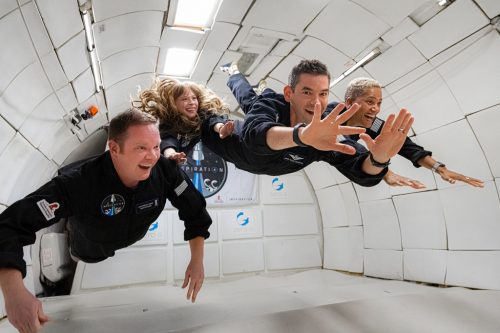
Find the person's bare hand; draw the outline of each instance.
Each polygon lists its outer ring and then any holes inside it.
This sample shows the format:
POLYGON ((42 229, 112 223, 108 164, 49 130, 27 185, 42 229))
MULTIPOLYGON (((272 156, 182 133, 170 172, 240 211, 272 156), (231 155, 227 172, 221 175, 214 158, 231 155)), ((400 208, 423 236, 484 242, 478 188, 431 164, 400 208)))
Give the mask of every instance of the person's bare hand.
POLYGON ((171 152, 169 153, 165 153, 165 157, 166 157, 171 160, 173 160, 178 164, 183 164, 187 162, 187 157, 185 153, 183 152, 171 152))
POLYGON ((426 187, 424 184, 419 181, 404 177, 389 170, 383 178, 386 183, 390 186, 396 187, 399 186, 408 186, 415 189, 422 189, 426 187))
POLYGON ((219 135, 221 139, 223 139, 231 135, 234 130, 234 121, 228 121, 220 127, 219 131, 219 135))
POLYGON ((354 147, 344 144, 338 142, 338 135, 350 135, 364 133, 365 128, 346 126, 341 126, 341 124, 347 121, 350 117, 356 113, 360 106, 355 103, 345 112, 339 115, 346 105, 343 103, 339 103, 332 111, 332 112, 323 119, 321 119, 321 106, 319 102, 316 102, 314 109, 314 115, 311 123, 304 127, 299 136, 302 142, 319 150, 326 151, 336 151, 351 155, 356 153, 356 151, 354 147))
POLYGON ((25 288, 20 288, 14 296, 5 297, 5 307, 8 318, 11 324, 21 333, 35 333, 40 331, 42 327, 49 319, 43 312, 42 303, 25 288))
POLYGON ((360 138, 365 142, 368 149, 372 154, 374 160, 381 163, 384 163, 388 161, 399 152, 405 141, 414 119, 410 112, 405 109, 401 109, 397 117, 393 114, 389 115, 379 135, 374 139, 365 133, 360 134, 360 138))
POLYGON ((483 188, 485 183, 481 180, 474 178, 462 175, 462 174, 455 172, 444 167, 440 167, 439 169, 438 167, 438 173, 444 181, 446 181, 452 184, 456 184, 456 181, 461 181, 474 187, 479 187, 483 188))
POLYGON ((192 301, 194 303, 196 300, 197 295, 201 288, 203 284, 204 278, 204 268, 202 262, 193 262, 192 259, 186 270, 185 277, 182 288, 186 288, 189 285, 187 293, 187 299, 192 301))

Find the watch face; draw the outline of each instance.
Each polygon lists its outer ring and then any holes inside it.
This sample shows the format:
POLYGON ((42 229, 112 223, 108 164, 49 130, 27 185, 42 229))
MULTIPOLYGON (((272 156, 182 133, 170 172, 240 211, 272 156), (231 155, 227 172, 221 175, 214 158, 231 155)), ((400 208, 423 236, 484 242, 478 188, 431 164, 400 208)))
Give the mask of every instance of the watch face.
POLYGON ((226 161, 214 153, 208 148, 204 146, 199 141, 188 155, 186 164, 180 166, 190 178, 197 190, 206 198, 213 196, 221 190, 225 183, 227 178, 227 170, 228 170, 226 161))

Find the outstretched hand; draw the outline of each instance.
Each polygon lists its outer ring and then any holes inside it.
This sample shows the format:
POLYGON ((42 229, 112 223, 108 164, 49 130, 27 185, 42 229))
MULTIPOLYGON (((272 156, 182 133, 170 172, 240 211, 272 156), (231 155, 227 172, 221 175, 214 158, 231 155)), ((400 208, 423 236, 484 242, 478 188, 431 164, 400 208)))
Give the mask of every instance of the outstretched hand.
POLYGON ((183 164, 187 162, 187 157, 185 153, 183 152, 175 152, 166 154, 165 155, 168 159, 173 160, 178 164, 183 164))
POLYGON ((182 287, 183 289, 188 287, 187 295, 187 299, 192 301, 193 304, 196 300, 197 295, 201 288, 203 284, 204 278, 204 272, 203 263, 201 262, 191 260, 186 270, 185 274, 185 278, 182 287))
POLYGON ((444 167, 440 167, 438 170, 438 173, 444 181, 446 181, 452 184, 455 184, 456 180, 461 181, 474 187, 484 187, 484 183, 482 180, 470 177, 465 176, 461 174, 448 169, 444 167))
POLYGON ((400 175, 395 173, 390 170, 388 170, 388 171, 384 177, 384 181, 390 186, 396 187, 399 186, 407 186, 416 189, 422 189, 426 187, 424 184, 417 180, 411 179, 400 175))
POLYGON ((234 130, 234 121, 228 121, 220 127, 219 131, 219 135, 221 139, 223 139, 231 135, 234 130))
POLYGON ((15 297, 6 297, 5 302, 6 310, 8 318, 12 325, 20 331, 18 332, 34 333, 39 332, 43 326, 49 319, 43 312, 42 303, 25 288, 21 288, 15 297))
POLYGON ((351 146, 337 142, 337 137, 340 135, 347 135, 360 134, 365 132, 364 128, 345 126, 340 125, 344 123, 352 116, 356 113, 360 106, 355 103, 345 112, 343 114, 339 115, 346 105, 343 103, 339 103, 332 111, 332 112, 323 119, 320 118, 322 113, 320 103, 316 102, 314 109, 314 115, 311 122, 300 132, 300 138, 303 143, 323 151, 336 151, 351 155, 356 153, 355 148, 351 146))
POLYGON ((373 159, 380 163, 384 163, 388 161, 399 152, 405 141, 414 119, 410 112, 406 109, 402 108, 397 117, 393 114, 389 115, 379 135, 374 140, 368 135, 366 133, 360 134, 360 138, 366 143, 368 150, 372 153, 373 159))

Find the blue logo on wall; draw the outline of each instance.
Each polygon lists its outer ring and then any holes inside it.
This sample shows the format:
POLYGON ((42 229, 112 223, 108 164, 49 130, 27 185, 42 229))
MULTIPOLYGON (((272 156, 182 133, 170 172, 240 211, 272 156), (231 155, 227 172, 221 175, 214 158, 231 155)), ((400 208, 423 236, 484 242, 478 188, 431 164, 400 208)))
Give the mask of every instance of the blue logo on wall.
POLYGON ((151 232, 157 229, 158 229, 158 221, 156 221, 152 223, 148 230, 149 231, 151 232))
POLYGON ((179 167, 189 176, 195 187, 206 198, 211 197, 221 190, 225 183, 227 178, 227 165, 226 161, 214 153, 208 148, 204 146, 199 141, 195 146, 187 158, 187 162, 179 167))
POLYGON ((239 212, 236 217, 237 217, 238 224, 241 226, 244 226, 248 224, 249 222, 249 217, 245 217, 243 212, 239 212))
POLYGON ((275 177, 272 181, 272 186, 274 190, 279 191, 283 190, 284 186, 283 182, 280 182, 278 177, 275 177))

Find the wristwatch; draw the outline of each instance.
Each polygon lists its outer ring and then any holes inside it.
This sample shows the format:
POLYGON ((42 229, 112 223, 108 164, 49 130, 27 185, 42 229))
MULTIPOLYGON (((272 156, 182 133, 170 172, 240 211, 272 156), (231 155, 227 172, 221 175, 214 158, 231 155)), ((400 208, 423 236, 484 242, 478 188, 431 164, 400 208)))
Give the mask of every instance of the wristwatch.
POLYGON ((438 173, 438 168, 441 167, 445 167, 445 164, 441 162, 437 161, 436 161, 432 167, 431 170, 436 173, 438 173))
POLYGON ((370 151, 369 156, 369 160, 372 165, 373 166, 381 168, 385 168, 389 166, 390 164, 390 160, 384 163, 381 163, 375 160, 373 157, 372 153, 370 151))
POLYGON ((300 147, 309 147, 300 140, 299 135, 299 128, 304 127, 307 125, 304 123, 297 123, 293 128, 293 142, 299 146, 300 147))

